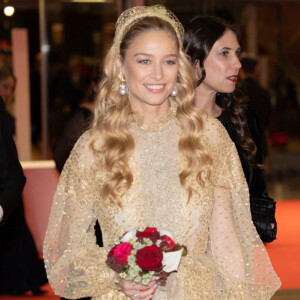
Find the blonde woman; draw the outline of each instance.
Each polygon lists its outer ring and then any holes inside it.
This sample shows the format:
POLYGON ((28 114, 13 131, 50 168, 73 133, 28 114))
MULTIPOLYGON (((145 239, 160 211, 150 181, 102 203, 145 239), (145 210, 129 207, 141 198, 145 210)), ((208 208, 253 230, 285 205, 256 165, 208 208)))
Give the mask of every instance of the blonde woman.
POLYGON ((182 51, 183 28, 174 15, 161 6, 148 7, 135 7, 124 12, 117 21, 114 42, 106 58, 104 73, 96 106, 93 127, 79 139, 63 169, 55 196, 44 244, 44 255, 49 280, 55 292, 63 297, 74 298, 90 296, 96 299, 250 299, 269 299, 280 285, 279 280, 273 270, 264 247, 256 233, 251 221, 248 190, 234 145, 219 122, 212 118, 199 116, 199 112, 193 106, 194 93, 192 73, 189 63, 182 51), (166 287, 159 286, 154 278, 147 286, 132 283, 123 278, 117 286, 113 281, 118 275, 105 264, 107 254, 115 238, 133 229, 148 226, 168 230, 178 242, 188 246, 188 255, 182 259, 178 271, 169 276, 166 287), (93 227, 98 218, 103 234, 103 248, 97 247, 93 227))

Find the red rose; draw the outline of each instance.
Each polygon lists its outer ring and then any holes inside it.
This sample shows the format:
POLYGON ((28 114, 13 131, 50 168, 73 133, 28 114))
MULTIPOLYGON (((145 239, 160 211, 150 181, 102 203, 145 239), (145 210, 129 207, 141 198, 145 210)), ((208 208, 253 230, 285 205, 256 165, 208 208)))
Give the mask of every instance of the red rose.
POLYGON ((107 258, 106 262, 108 266, 116 272, 118 273, 122 272, 123 268, 123 266, 117 263, 115 258, 114 257, 114 252, 116 248, 116 246, 112 248, 109 252, 107 256, 107 258))
POLYGON ((154 244, 157 240, 158 240, 160 236, 158 231, 157 228, 153 227, 145 227, 147 228, 143 231, 137 231, 136 236, 139 239, 147 238, 151 239, 154 244))
POLYGON ((170 236, 165 235, 161 236, 162 243, 160 244, 161 248, 166 248, 167 245, 167 249, 164 249, 164 251, 168 252, 172 251, 175 245, 175 242, 169 237, 170 236))
POLYGON ((137 251, 136 258, 136 264, 141 267, 142 271, 156 271, 156 272, 160 271, 162 267, 163 253, 161 249, 155 245, 151 245, 153 246, 147 246, 137 251))
POLYGON ((155 227, 146 227, 144 231, 145 232, 158 232, 157 228, 155 227))
POLYGON ((112 257, 114 253, 114 251, 116 247, 117 246, 113 247, 110 251, 109 250, 108 257, 112 257))
POLYGON ((111 253, 111 251, 117 263, 121 265, 127 265, 128 263, 128 257, 133 249, 133 246, 129 243, 125 242, 118 245, 112 249, 111 250, 108 255, 109 257, 111 253), (113 249, 113 253, 112 251, 113 249))

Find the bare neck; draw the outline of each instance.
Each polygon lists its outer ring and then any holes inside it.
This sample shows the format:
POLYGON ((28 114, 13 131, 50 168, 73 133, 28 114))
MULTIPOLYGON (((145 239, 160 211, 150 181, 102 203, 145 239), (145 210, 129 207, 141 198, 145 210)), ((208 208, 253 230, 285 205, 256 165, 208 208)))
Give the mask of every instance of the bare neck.
POLYGON ((222 109, 216 103, 216 92, 207 90, 201 85, 196 88, 195 93, 195 106, 202 111, 206 113, 210 116, 215 118, 219 116, 222 112, 222 109))

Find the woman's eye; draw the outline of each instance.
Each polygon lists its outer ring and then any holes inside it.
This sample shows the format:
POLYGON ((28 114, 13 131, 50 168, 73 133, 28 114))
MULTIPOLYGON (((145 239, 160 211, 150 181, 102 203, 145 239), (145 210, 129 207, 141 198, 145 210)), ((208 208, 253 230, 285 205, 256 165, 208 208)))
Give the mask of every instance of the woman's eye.
POLYGON ((168 60, 167 59, 166 64, 171 65, 175 65, 176 63, 176 62, 172 60, 168 60))
POLYGON ((227 51, 223 51, 219 54, 222 56, 228 56, 229 52, 226 50, 227 51))
POLYGON ((151 62, 147 59, 145 59, 137 61, 142 64, 147 64, 151 62))
POLYGON ((241 50, 237 50, 236 53, 237 57, 239 57, 240 59, 241 54, 241 50))

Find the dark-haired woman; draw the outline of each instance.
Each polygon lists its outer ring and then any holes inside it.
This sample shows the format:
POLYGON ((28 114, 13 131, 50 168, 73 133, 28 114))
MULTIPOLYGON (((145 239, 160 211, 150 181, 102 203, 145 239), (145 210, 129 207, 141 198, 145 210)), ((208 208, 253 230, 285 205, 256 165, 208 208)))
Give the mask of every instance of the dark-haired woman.
POLYGON ((45 292, 39 288, 47 282, 46 272, 44 267, 43 260, 39 259, 36 247, 30 231, 27 225, 24 213, 24 208, 22 200, 22 193, 25 182, 23 171, 18 159, 17 150, 13 141, 14 119, 5 109, 5 103, 12 97, 16 82, 14 75, 9 68, 1 65, 0 70, 0 270, 0 295, 21 295, 30 290, 34 294, 42 294, 45 292))
POLYGON ((205 112, 210 116, 216 117, 225 127, 237 148, 249 188, 251 209, 253 221, 260 236, 263 242, 271 242, 276 238, 277 226, 275 218, 275 202, 268 196, 266 180, 264 173, 261 167, 263 163, 263 153, 262 148, 261 131, 256 114, 241 92, 236 89, 236 84, 241 66, 239 58, 240 49, 235 28, 224 20, 214 17, 209 17, 197 16, 187 23, 185 27, 184 44, 185 51, 189 56, 194 67, 196 79, 195 104, 200 110, 205 112))

